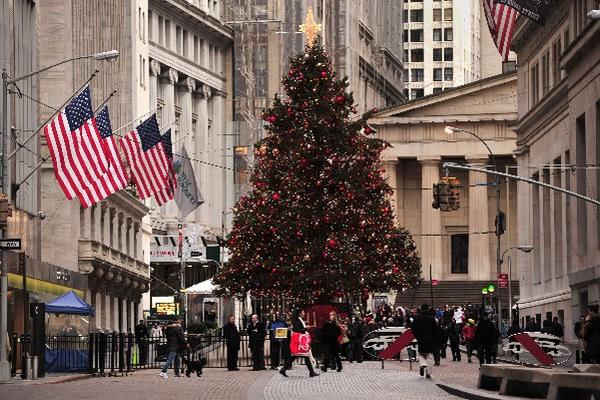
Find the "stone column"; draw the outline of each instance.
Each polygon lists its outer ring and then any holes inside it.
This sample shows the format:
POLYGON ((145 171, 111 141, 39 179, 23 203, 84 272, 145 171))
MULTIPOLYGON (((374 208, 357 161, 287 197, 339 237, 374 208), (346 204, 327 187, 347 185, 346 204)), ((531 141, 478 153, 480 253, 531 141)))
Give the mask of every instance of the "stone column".
POLYGON ((134 222, 134 252, 132 257, 136 259, 141 259, 142 257, 142 253, 141 249, 142 243, 141 235, 140 224, 139 222, 134 222))
POLYGON ((126 228, 125 223, 125 217, 123 212, 118 212, 118 223, 117 236, 118 240, 115 248, 122 252, 125 252, 125 239, 126 231, 125 233, 126 228))
POLYGON ((150 62, 150 68, 151 72, 149 78, 149 106, 151 110, 155 109, 157 106, 157 99, 159 95, 158 92, 158 84, 159 84, 158 80, 161 70, 161 66, 159 62, 153 59, 150 62))
MULTIPOLYGON (((432 207, 432 199, 431 190, 433 183, 437 183, 440 178, 440 168, 441 156, 431 156, 429 157, 419 157, 418 160, 421 165, 422 180, 421 203, 421 233, 439 235, 442 233, 441 211, 432 207)), ((422 274, 425 279, 429 281, 429 266, 432 265, 432 279, 443 279, 442 250, 442 240, 441 236, 423 236, 421 239, 421 247, 420 251, 422 262, 422 274)))
POLYGON ((110 219, 112 224, 112 228, 111 247, 114 249, 118 249, 118 216, 117 209, 113 207, 110 207, 109 211, 110 219))
POLYGON ((135 319, 135 305, 134 301, 130 300, 129 300, 128 304, 129 312, 129 326, 132 331, 134 331, 135 325, 136 327, 137 322, 135 319))
POLYGON ((83 225, 81 233, 81 237, 84 239, 91 239, 92 235, 91 227, 92 223, 91 221, 92 217, 92 211, 90 207, 89 207, 82 210, 83 212, 83 221, 82 225, 83 225))
POLYGON ((126 247, 124 253, 126 253, 128 256, 133 257, 134 249, 134 237, 133 220, 131 217, 127 217, 126 220, 126 228, 127 226, 126 235, 126 247))
POLYGON ((110 330, 114 330, 113 319, 112 314, 114 309, 111 302, 111 296, 109 292, 108 291, 103 295, 104 297, 104 304, 105 314, 103 320, 104 318, 105 324, 105 328, 110 331, 110 330))
POLYGON ((196 80, 187 76, 180 84, 181 113, 180 120, 180 134, 184 137, 183 142, 186 146, 186 149, 189 149, 192 142, 192 116, 194 104, 193 103, 192 93, 196 90, 196 80))
MULTIPOLYGON (((494 229, 489 223, 488 186, 477 186, 475 185, 487 183, 488 179, 486 174, 469 170, 469 200, 468 198, 469 223, 468 232, 486 232, 494 229)), ((490 234, 469 234, 468 261, 468 274, 469 280, 488 280, 495 274, 492 274, 490 260, 490 234)), ((485 166, 488 162, 488 156, 484 155, 465 156, 467 163, 472 165, 485 166)))
POLYGON ((96 204, 91 207, 91 211, 93 223, 91 234, 91 239, 95 241, 101 242, 101 204, 96 204))
POLYGON ((96 328, 99 329, 103 329, 104 327, 102 316, 103 309, 102 308, 102 294, 99 288, 95 293, 93 305, 95 309, 95 320, 96 328))
POLYGON ((119 316, 120 298, 116 295, 114 295, 113 300, 113 330, 118 331, 120 331, 119 316))
POLYGON ((161 79, 161 86, 162 98, 165 104, 163 105, 161 127, 163 130, 168 126, 172 126, 175 122, 175 95, 176 85, 179 79, 178 71, 172 68, 169 68, 160 75, 161 79))
POLYGON ((392 188, 392 192, 390 196, 391 209, 393 213, 394 217, 394 221, 397 225, 399 212, 398 207, 398 190, 399 186, 398 181, 398 161, 388 161, 384 163, 388 178, 388 185, 392 188))
MULTIPOLYGON (((199 180, 200 190, 207 199, 209 195, 208 190, 208 166, 205 164, 208 160, 209 151, 208 146, 208 127, 209 123, 208 106, 208 101, 212 95, 210 87, 204 84, 199 92, 197 97, 198 135, 196 142, 194 159, 199 160, 195 162, 197 179, 199 180)), ((207 205, 199 207, 195 210, 196 220, 204 224, 208 223, 208 208, 207 205)))
POLYGON ((103 228, 100 233, 101 237, 100 238, 100 242, 108 246, 111 242, 110 233, 110 226, 111 216, 109 207, 107 202, 101 202, 101 212, 103 216, 104 220, 104 224, 103 228))
MULTIPOLYGON (((225 167, 227 164, 227 140, 228 136, 225 134, 224 115, 224 103, 225 93, 218 91, 214 95, 213 116, 213 155, 214 155, 212 163, 219 166, 225 167)), ((221 213, 225 211, 227 207, 227 196, 226 189, 228 183, 232 183, 228 178, 228 170, 224 168, 213 167, 214 173, 214 178, 210 181, 215 183, 215 201, 213 204, 213 211, 211 214, 213 221, 212 226, 221 226, 221 213), (221 212, 214 212, 219 209, 221 212)))

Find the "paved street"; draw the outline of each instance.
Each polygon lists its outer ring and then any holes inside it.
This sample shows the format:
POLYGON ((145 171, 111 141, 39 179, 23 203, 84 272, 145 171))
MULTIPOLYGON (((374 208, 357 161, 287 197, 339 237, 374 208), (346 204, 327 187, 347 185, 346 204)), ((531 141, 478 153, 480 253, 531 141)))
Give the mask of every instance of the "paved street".
POLYGON ((446 393, 431 382, 419 377, 416 370, 410 371, 396 363, 388 363, 385 370, 381 370, 381 364, 373 362, 359 364, 344 364, 343 373, 331 372, 325 373, 315 378, 309 378, 306 368, 299 365, 289 372, 289 378, 285 379, 273 371, 256 372, 244 371, 233 373, 218 369, 207 369, 202 378, 182 378, 176 379, 171 376, 165 381, 157 376, 158 371, 139 371, 128 377, 117 377, 95 378, 65 383, 51 384, 20 384, 0 386, 0 398, 14 400, 61 400, 65 398, 80 399, 100 399, 105 400, 138 398, 149 399, 168 399, 253 400, 334 399, 353 400, 364 399, 377 400, 402 398, 410 400, 429 399, 445 400, 458 398, 446 393))

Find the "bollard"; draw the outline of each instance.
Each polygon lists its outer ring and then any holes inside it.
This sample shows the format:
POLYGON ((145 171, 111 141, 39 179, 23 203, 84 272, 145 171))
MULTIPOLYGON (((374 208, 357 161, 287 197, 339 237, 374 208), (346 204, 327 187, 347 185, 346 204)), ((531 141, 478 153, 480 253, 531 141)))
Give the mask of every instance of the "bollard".
POLYGON ((31 356, 27 355, 23 355, 22 358, 22 365, 21 367, 22 371, 21 376, 22 380, 29 380, 31 376, 31 356))
POLYGON ((32 366, 31 375, 30 375, 32 380, 37 380, 38 378, 38 372, 39 360, 38 356, 31 356, 32 360, 31 364, 32 366))

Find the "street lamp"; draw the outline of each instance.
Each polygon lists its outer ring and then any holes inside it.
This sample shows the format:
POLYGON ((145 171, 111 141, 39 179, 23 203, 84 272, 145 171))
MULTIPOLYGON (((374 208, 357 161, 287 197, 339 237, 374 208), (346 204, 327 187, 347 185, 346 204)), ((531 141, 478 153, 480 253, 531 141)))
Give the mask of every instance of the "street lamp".
MULTIPOLYGON (((509 255, 508 260, 508 286, 509 310, 510 322, 512 325, 512 284, 511 286, 512 268, 511 258, 509 255)), ((513 249, 518 250, 524 253, 529 253, 533 250, 533 246, 529 245, 521 245, 517 246, 512 246, 506 249, 502 254, 500 261, 501 265, 503 262, 503 260, 506 253, 513 249)))
MULTIPOLYGON (((2 137, 0 151, 2 158, 0 162, 0 186, 3 193, 10 194, 7 170, 6 165, 7 161, 7 157, 6 153, 8 140, 8 94, 10 85, 60 65, 73 61, 83 59, 93 59, 107 61, 113 61, 118 58, 119 53, 116 49, 89 55, 70 58, 15 78, 9 78, 6 67, 2 71, 2 123, 0 126, 2 130, 2 137)), ((8 313, 7 300, 8 282, 7 278, 8 272, 8 262, 5 251, 2 251, 1 262, 0 295, 0 382, 9 381, 11 376, 7 353, 7 311, 8 313)), ((7 229, 3 229, 1 237, 6 239, 7 229)), ((23 307, 28 307, 24 303, 23 307)), ((27 335, 26 330, 23 335, 27 335)), ((9 204, 11 199, 9 195, 9 204)))
MULTIPOLYGON (((501 216, 500 201, 501 197, 500 186, 500 177, 496 175, 496 203, 497 207, 496 212, 496 230, 495 230, 497 245, 496 254, 497 276, 499 276, 501 272, 501 263, 502 265, 500 250, 501 252, 501 216)), ((472 131, 451 126, 446 126, 444 131, 448 134, 452 134, 458 132, 464 132, 478 139, 485 147, 489 153, 495 170, 497 172, 499 171, 497 163, 494 155, 487 143, 478 135, 472 131)), ((499 330, 501 330, 501 304, 500 297, 498 297, 498 313, 500 316, 497 321, 499 330)))
POLYGON ((594 10, 590 10, 586 15, 588 19, 593 20, 600 20, 600 10, 596 9, 594 10))

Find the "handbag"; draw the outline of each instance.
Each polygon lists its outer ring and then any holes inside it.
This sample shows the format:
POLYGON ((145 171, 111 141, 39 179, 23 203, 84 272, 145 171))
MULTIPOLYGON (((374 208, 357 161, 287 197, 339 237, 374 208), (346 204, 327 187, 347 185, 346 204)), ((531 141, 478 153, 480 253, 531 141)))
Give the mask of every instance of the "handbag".
POLYGON ((291 336, 290 345, 290 352, 292 356, 301 356, 306 357, 310 355, 311 343, 311 338, 309 333, 292 332, 291 336))

